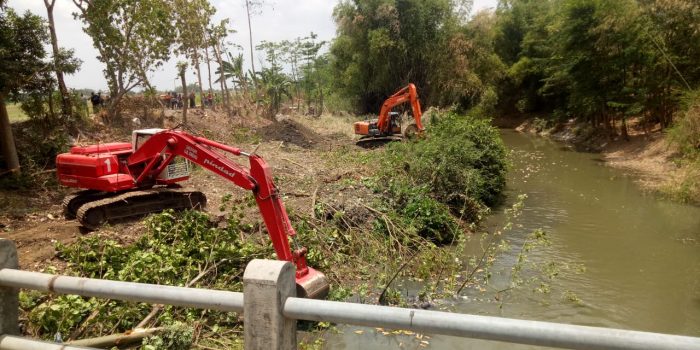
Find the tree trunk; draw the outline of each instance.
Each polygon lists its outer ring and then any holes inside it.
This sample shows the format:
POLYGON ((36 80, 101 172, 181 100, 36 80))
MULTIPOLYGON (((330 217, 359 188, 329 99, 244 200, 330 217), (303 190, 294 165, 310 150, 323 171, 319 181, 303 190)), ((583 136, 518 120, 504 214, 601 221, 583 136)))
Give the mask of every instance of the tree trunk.
POLYGON ((625 141, 629 141, 630 140, 627 126, 626 121, 626 119, 623 115, 622 119, 621 130, 622 137, 623 137, 625 141))
POLYGON ((324 107, 324 97, 323 90, 322 86, 319 90, 320 96, 319 102, 320 102, 319 110, 317 116, 319 117, 322 115, 324 107))
POLYGON ((221 86, 223 96, 223 100, 228 117, 231 117, 231 111, 230 98, 228 89, 226 85, 226 79, 225 74, 223 68, 223 61, 220 49, 219 48, 219 42, 217 41, 213 47, 215 56, 219 65, 220 69, 220 78, 219 78, 221 86))
POLYGON ((197 77, 199 86, 200 100, 200 108, 203 109, 203 100, 204 102, 203 89, 201 75, 199 60, 199 56, 198 49, 194 49, 193 51, 194 51, 193 57, 196 70, 197 77))
POLYGON ((247 16, 249 31, 249 38, 251 62, 252 72, 252 76, 253 82, 256 88, 257 88, 257 82, 254 61, 254 51, 253 44, 252 29, 251 22, 250 9, 249 0, 246 0, 246 4, 247 16))
POLYGON ((9 117, 6 106, 4 95, 0 94, 0 137, 0 147, 8 169, 16 174, 20 174, 20 166, 9 117))
POLYGON ((180 76, 183 89, 183 124, 187 124, 187 114, 189 101, 187 89, 186 79, 185 74, 186 76, 186 69, 184 69, 180 72, 180 76))
MULTIPOLYGON (((213 90, 212 83, 212 76, 211 71, 210 58, 208 52, 208 48, 205 48, 204 52, 205 52, 206 65, 207 65, 208 78, 209 94, 212 94, 213 90)), ((213 106, 209 107, 213 109, 213 106)), ((212 103, 213 105, 213 100, 212 99, 212 103)))
POLYGON ((59 67, 59 49, 53 13, 54 6, 56 0, 43 0, 47 10, 47 14, 52 47, 55 67, 55 72, 62 101, 62 114, 64 117, 70 117, 72 113, 72 109, 70 95, 65 83, 63 73, 59 67))

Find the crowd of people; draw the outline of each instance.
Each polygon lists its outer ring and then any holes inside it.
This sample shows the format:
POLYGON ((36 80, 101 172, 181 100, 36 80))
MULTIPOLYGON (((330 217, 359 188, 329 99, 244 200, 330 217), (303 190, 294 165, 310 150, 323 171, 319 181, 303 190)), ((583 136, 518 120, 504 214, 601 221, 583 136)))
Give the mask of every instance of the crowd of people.
MULTIPOLYGON (((167 108, 174 109, 180 109, 184 108, 184 104, 187 103, 189 108, 196 108, 196 96, 194 92, 190 92, 186 97, 182 93, 171 92, 160 95, 160 100, 167 108)), ((109 96, 101 92, 102 91, 95 93, 93 90, 89 98, 88 103, 92 105, 93 113, 97 113, 106 107, 109 101, 109 96)), ((214 97, 211 92, 202 97, 202 103, 204 107, 213 107, 214 103, 214 97)))
MULTIPOLYGON (((189 103, 189 108, 196 108, 196 98, 194 92, 190 92, 188 96, 184 97, 182 93, 171 92, 160 96, 161 99, 166 106, 172 109, 182 109, 185 103, 189 103)), ((213 106, 213 97, 211 93, 209 93, 205 96, 203 96, 202 100, 203 106, 208 107, 213 106)))

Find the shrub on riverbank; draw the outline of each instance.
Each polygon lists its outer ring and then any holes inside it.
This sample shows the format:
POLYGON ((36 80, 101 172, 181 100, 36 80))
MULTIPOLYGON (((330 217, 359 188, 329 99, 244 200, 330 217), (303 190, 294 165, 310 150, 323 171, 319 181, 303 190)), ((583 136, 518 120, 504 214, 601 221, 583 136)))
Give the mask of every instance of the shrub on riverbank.
POLYGON ((691 202, 700 203, 700 90, 696 90, 687 94, 684 100, 684 110, 677 119, 674 125, 669 131, 669 139, 677 145, 683 157, 679 162, 682 168, 680 179, 677 184, 673 184, 669 190, 672 196, 684 202, 691 202))
POLYGON ((383 166, 384 176, 390 184, 398 182, 405 182, 415 187, 426 186, 434 198, 447 205, 461 217, 471 222, 478 221, 479 210, 486 206, 492 206, 498 203, 505 185, 505 177, 507 169, 506 151, 497 130, 486 120, 465 116, 461 116, 451 112, 435 114, 424 138, 415 142, 394 143, 387 148, 383 166))

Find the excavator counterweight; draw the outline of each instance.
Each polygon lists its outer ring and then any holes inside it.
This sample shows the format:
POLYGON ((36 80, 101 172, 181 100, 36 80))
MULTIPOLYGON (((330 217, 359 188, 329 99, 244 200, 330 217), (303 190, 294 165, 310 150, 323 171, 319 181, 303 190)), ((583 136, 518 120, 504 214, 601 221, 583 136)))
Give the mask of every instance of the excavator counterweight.
POLYGON ((297 296, 312 298, 325 298, 329 290, 329 283, 324 274, 308 266, 306 260, 307 249, 303 247, 292 250, 289 243, 296 235, 275 185, 267 163, 260 157, 226 145, 178 130, 145 129, 133 131, 132 143, 119 143, 101 144, 85 147, 73 147, 69 153, 59 155, 56 160, 58 178, 62 185, 83 189, 64 200, 64 213, 68 219, 76 218, 84 226, 94 230, 105 223, 169 209, 200 208, 206 206, 206 198, 203 193, 181 188, 179 183, 188 179, 191 162, 211 171, 240 187, 253 193, 278 259, 293 262, 296 266, 297 296), (224 156, 224 153, 249 158, 249 168, 244 167, 224 156))

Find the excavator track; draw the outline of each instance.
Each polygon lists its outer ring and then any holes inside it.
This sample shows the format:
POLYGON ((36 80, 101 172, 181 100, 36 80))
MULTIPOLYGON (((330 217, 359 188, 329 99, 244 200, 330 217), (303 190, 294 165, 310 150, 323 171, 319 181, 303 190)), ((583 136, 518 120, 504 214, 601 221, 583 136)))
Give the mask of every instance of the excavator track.
POLYGON ((83 227, 95 230, 107 222, 116 222, 124 219, 142 216, 167 209, 181 210, 202 208, 206 206, 206 197, 202 192, 179 188, 155 188, 143 190, 125 192, 85 203, 79 207, 76 213, 76 217, 83 227))
POLYGON ((65 219, 70 220, 76 219, 79 207, 89 202, 99 200, 115 195, 114 193, 104 192, 93 190, 84 190, 66 196, 63 201, 62 206, 65 219))
POLYGON ((356 141, 356 145, 363 148, 370 149, 381 147, 388 143, 398 141, 402 141, 404 137, 397 135, 395 136, 379 136, 375 137, 371 136, 361 138, 360 140, 356 141))

